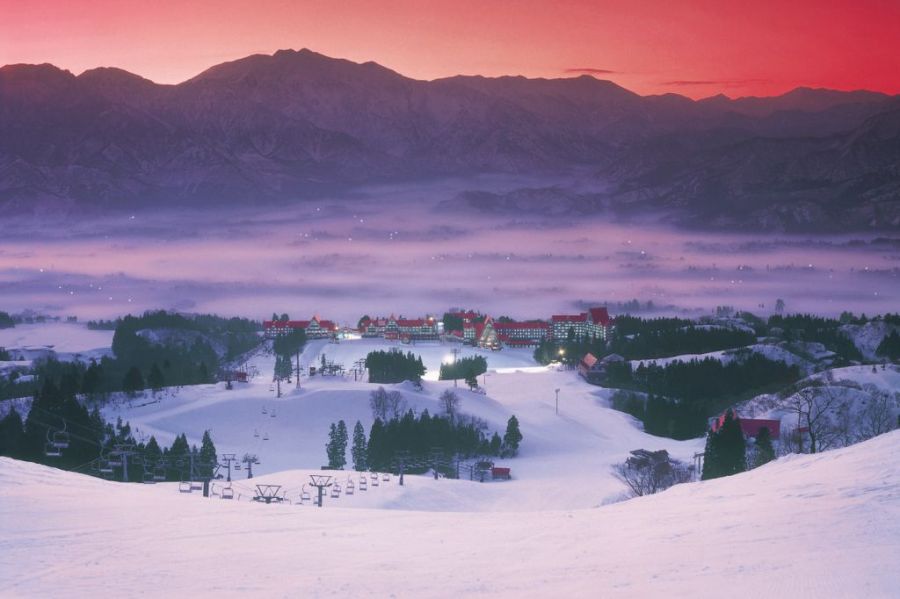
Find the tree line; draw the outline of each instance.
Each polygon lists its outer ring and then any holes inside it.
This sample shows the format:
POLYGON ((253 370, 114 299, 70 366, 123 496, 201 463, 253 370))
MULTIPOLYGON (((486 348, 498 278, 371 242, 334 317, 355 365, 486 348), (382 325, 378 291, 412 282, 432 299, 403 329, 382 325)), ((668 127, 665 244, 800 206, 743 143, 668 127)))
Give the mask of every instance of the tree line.
MULTIPOLYGON (((136 440, 129 424, 119 420, 114 424, 105 421, 96 407, 90 410, 76 400, 77 385, 70 373, 57 384, 52 380, 45 380, 40 390, 34 397, 25 420, 13 406, 0 421, 0 455, 99 476, 98 468, 103 461, 110 462, 110 453, 118 446, 127 446, 135 453, 130 460, 129 481, 143 481, 143 473, 159 467, 166 480, 181 480, 190 475, 189 464, 192 455, 196 466, 195 473, 200 476, 211 476, 216 462, 216 449, 209 432, 205 432, 200 448, 190 446, 184 434, 178 436, 170 447, 162 448, 152 435, 146 442, 136 440), (46 455, 57 433, 64 436, 68 446, 59 450, 60 456, 46 455)), ((116 464, 108 477, 123 480, 123 466, 116 464)))
POLYGON ((609 365, 606 383, 610 386, 636 390, 703 405, 716 406, 771 387, 787 385, 799 380, 801 374, 799 368, 779 360, 772 360, 756 352, 747 353, 726 363, 714 358, 692 359, 688 361, 676 360, 660 365, 653 362, 641 364, 635 369, 628 361, 609 365))
MULTIPOLYGON (((511 457, 517 454, 523 437, 515 415, 510 418, 503 436, 496 432, 488 435, 486 423, 471 417, 458 417, 454 419, 445 416, 431 415, 427 409, 417 415, 410 409, 399 418, 392 418, 386 421, 377 418, 373 421, 367 438, 362 424, 358 420, 354 426, 351 450, 352 467, 357 471, 396 472, 402 467, 404 472, 412 474, 435 470, 448 477, 456 477, 454 459, 466 459, 478 456, 511 457)), ((327 468, 342 469, 347 465, 346 452, 349 440, 346 422, 331 423, 326 448, 327 468)))

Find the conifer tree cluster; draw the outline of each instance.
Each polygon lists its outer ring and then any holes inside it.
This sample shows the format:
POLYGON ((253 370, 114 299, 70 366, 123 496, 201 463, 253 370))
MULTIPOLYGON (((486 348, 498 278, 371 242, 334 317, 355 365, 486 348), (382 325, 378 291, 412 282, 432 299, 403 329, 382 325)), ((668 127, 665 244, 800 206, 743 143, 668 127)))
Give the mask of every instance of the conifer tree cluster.
MULTIPOLYGON (((153 436, 145 443, 136 440, 129 424, 120 419, 114 424, 105 422, 96 407, 91 412, 75 399, 79 381, 70 373, 58 382, 46 380, 34 398, 25 421, 14 407, 0 421, 0 455, 6 456, 88 474, 99 475, 98 467, 117 446, 127 446, 135 453, 130 462, 129 477, 130 482, 141 482, 144 473, 158 468, 168 481, 184 480, 190 476, 190 462, 193 455, 196 476, 211 476, 216 462, 216 449, 208 430, 204 434, 200 449, 190 446, 184 434, 177 436, 170 448, 161 448, 153 436), (59 456, 47 456, 48 445, 55 433, 65 433, 69 445, 59 451, 59 456)), ((122 466, 116 466, 110 477, 122 481, 124 472, 122 466)))
POLYGON ((703 463, 702 480, 722 477, 746 471, 746 445, 738 416, 730 409, 725 415, 722 425, 715 431, 708 431, 703 463))
POLYGON ((326 446, 326 451, 328 462, 328 468, 338 470, 342 470, 346 464, 346 452, 348 441, 348 431, 344 420, 340 420, 337 424, 333 423, 330 426, 329 437, 326 446))
MULTIPOLYGON (((422 473, 432 468, 448 476, 455 476, 454 458, 465 459, 477 456, 513 456, 517 453, 523 437, 516 417, 510 417, 504 437, 495 432, 488 437, 486 423, 475 418, 458 416, 455 420, 441 416, 432 416, 426 409, 417 416, 411 409, 401 416, 386 421, 376 418, 372 425, 367 440, 363 425, 358 421, 354 427, 351 452, 354 469, 358 471, 399 471, 398 455, 404 455, 404 471, 408 473, 422 473)), ((326 450, 330 468, 342 468, 347 441, 345 428, 343 421, 331 425, 326 450)))
POLYGON ((420 356, 416 356, 411 352, 404 353, 395 349, 387 351, 379 350, 371 352, 366 356, 365 366, 369 372, 369 383, 399 383, 407 380, 420 384, 426 369, 420 356))
POLYGON ((471 388, 477 387, 477 377, 487 371, 487 361, 485 357, 481 356, 471 356, 458 359, 452 363, 440 365, 439 380, 451 380, 464 379, 471 388))

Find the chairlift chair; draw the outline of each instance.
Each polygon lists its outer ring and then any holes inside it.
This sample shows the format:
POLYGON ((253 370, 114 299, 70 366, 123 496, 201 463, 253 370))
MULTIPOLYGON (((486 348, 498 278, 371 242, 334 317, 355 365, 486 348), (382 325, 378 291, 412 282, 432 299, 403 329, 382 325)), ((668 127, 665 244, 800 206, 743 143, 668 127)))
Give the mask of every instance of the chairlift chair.
POLYGON ((276 412, 274 410, 270 413, 270 417, 272 418, 276 418, 276 412))
POLYGON ((353 495, 355 490, 355 486, 352 480, 347 483, 345 491, 345 495, 353 495))
POLYGON ((57 447, 51 442, 46 444, 45 449, 45 456, 50 457, 61 457, 62 453, 61 454, 61 449, 57 447))
POLYGON ((221 496, 220 494, 221 499, 230 499, 228 500, 234 499, 234 492, 233 488, 229 486, 230 487, 224 487, 221 491, 221 496))
POLYGON ((154 473, 149 471, 145 471, 142 478, 142 482, 146 484, 155 484, 157 481, 154 473))
POLYGON ((262 440, 264 441, 268 441, 269 439, 268 433, 266 432, 263 437, 262 440))
POLYGON ((379 486, 379 477, 378 473, 372 473, 371 478, 371 483, 372 487, 379 486))
POLYGON ((302 504, 305 502, 311 501, 311 497, 310 493, 306 490, 306 486, 304 485, 301 492, 300 499, 300 503, 302 504))
POLYGON ((240 462, 235 462, 233 466, 233 469, 236 471, 240 471, 242 468, 240 464, 240 462))
POLYGON ((191 481, 190 483, 192 491, 193 490, 202 490, 204 485, 202 481, 191 481))
POLYGON ((360 479, 359 486, 359 490, 362 491, 366 491, 367 489, 367 480, 364 476, 360 479))
POLYGON ((55 448, 60 449, 65 449, 69 447, 70 441, 70 437, 66 429, 66 425, 64 422, 63 430, 53 432, 52 436, 51 443, 55 448))
POLYGON ((268 414, 268 412, 265 406, 263 406, 261 412, 263 415, 268 414))
POLYGON ((391 478, 390 473, 386 473, 388 472, 382 474, 382 481, 385 482, 390 482, 391 478))
POLYGON ((340 496, 340 488, 337 486, 333 486, 330 493, 331 498, 339 498, 340 496))
POLYGON ((153 470, 153 480, 157 482, 162 482, 166 480, 166 468, 164 464, 157 464, 153 470))
POLYGON ((179 493, 191 493, 193 489, 192 490, 192 485, 190 481, 183 481, 179 483, 179 493))
POLYGON ((261 437, 260 436, 259 431, 255 429, 254 433, 254 437, 257 438, 261 437))

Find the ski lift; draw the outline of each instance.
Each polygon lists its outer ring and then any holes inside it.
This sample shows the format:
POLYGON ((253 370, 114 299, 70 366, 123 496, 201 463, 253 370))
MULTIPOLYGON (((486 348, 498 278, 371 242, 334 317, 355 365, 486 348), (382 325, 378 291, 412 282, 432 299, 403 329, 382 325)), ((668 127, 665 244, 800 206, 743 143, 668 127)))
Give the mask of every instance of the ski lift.
POLYGON ((240 471, 242 468, 240 464, 240 462, 235 462, 233 466, 233 469, 236 471, 240 471))
POLYGON ((70 437, 68 432, 66 431, 67 426, 64 420, 63 425, 63 429, 60 431, 54 431, 50 440, 50 443, 57 449, 68 449, 70 442, 70 437))
POLYGON ((367 480, 364 476, 360 479, 359 486, 359 490, 362 491, 367 491, 367 480))
POLYGON ((119 456, 111 456, 108 460, 109 467, 110 466, 114 468, 121 467, 122 467, 123 463, 121 457, 119 456))
POLYGON ((275 387, 274 385, 270 385, 269 390, 269 392, 273 392, 275 391, 275 387))
POLYGON ((153 472, 149 471, 145 471, 143 474, 143 478, 142 482, 145 484, 154 484, 157 482, 153 472))
POLYGON ((50 457, 61 457, 62 454, 60 449, 54 446, 52 442, 46 444, 45 449, 45 456, 50 457))
POLYGON ((229 486, 230 487, 224 487, 221 491, 221 499, 229 499, 229 500, 234 498, 234 492, 233 488, 229 486))
POLYGON ((269 437, 267 432, 266 432, 263 437, 262 440, 265 441, 269 440, 269 437))
POLYGON ((270 414, 271 419, 272 418, 276 418, 276 413, 274 408, 270 414))
POLYGON ((113 473, 113 467, 109 461, 101 458, 98 465, 98 470, 102 475, 108 475, 113 473))
POLYGON ((340 487, 336 485, 334 486, 333 486, 330 493, 330 497, 333 498, 339 498, 340 496, 340 487))
POLYGON ((192 485, 190 481, 183 481, 179 483, 179 487, 178 489, 180 493, 192 493, 192 485))
POLYGON ((374 473, 372 477, 371 484, 374 488, 375 487, 379 486, 379 477, 377 473, 374 473))
POLYGON ((166 480, 166 468, 164 463, 157 463, 153 470, 153 480, 156 482, 162 482, 166 480))
POLYGON ((192 481, 190 482, 191 490, 202 490, 204 485, 202 481, 192 481))
POLYGON ((305 502, 311 501, 311 497, 310 493, 306 490, 306 485, 303 485, 301 492, 300 499, 300 503, 302 504, 305 502))
POLYGON ((264 415, 268 414, 268 412, 265 406, 263 406, 262 409, 262 414, 264 415))
POLYGON ((355 486, 352 480, 351 480, 347 483, 345 491, 345 495, 353 495, 355 490, 355 486))
POLYGON ((382 481, 385 482, 390 482, 391 478, 390 473, 386 473, 388 472, 382 474, 382 481))
POLYGON ((258 430, 259 429, 255 429, 254 434, 254 438, 259 438, 260 436, 258 430))

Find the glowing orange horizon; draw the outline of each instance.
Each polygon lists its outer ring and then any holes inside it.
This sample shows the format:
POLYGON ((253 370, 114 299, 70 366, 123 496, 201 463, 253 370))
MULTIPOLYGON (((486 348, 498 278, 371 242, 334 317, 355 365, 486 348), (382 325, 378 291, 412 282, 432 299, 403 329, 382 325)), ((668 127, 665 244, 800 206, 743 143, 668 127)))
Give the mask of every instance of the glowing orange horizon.
POLYGON ((143 3, 127 0, 93 0, 87 7, 63 0, 0 0, 0 64, 49 62, 77 73, 99 66, 116 66, 160 83, 179 83, 215 64, 251 54, 306 47, 323 54, 363 62, 372 60, 414 79, 432 79, 460 74, 566 77, 584 73, 611 80, 641 94, 676 92, 696 98, 722 93, 732 96, 779 94, 799 86, 873 90, 900 94, 900 3, 884 0, 863 0, 827 3, 812 0, 743 2, 732 0, 636 0, 624 3, 613 0, 546 2, 532 0, 452 1, 413 2, 347 0, 343 2, 260 0, 250 3, 233 0, 143 3))

